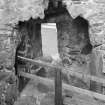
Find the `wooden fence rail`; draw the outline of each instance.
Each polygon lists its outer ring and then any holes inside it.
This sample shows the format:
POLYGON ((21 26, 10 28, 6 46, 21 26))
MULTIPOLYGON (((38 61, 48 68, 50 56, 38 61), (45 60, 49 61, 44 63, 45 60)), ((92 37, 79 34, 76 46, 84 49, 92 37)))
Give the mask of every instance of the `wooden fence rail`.
MULTIPOLYGON (((84 89, 83 89, 73 86, 63 83, 62 86, 63 89, 61 90, 66 90, 75 92, 86 95, 92 98, 94 98, 105 101, 105 95, 104 95, 94 92, 84 89)), ((54 87, 54 80, 53 80, 46 78, 41 77, 31 74, 20 71, 19 73, 21 76, 35 80, 35 81, 43 84, 49 87, 55 88, 54 87)))
MULTIPOLYGON (((75 76, 82 79, 87 78, 85 79, 90 79, 90 80, 105 84, 105 80, 104 78, 100 78, 95 76, 88 75, 81 73, 83 74, 76 72, 72 71, 68 68, 65 68, 61 66, 57 65, 53 65, 49 63, 47 63, 43 61, 39 60, 35 60, 19 56, 18 57, 18 58, 32 63, 34 64, 38 64, 40 66, 48 67, 52 68, 57 71, 58 70, 61 70, 62 74, 63 73, 67 74, 70 73, 70 75, 75 76)), ((84 89, 79 88, 74 86, 69 85, 64 83, 60 83, 60 87, 59 85, 58 88, 56 89, 55 92, 56 94, 56 91, 58 89, 60 89, 60 91, 58 92, 57 93, 55 97, 58 95, 63 95, 59 93, 60 92, 62 92, 62 90, 74 91, 75 92, 89 96, 93 98, 94 98, 98 99, 103 100, 105 101, 105 95, 101 94, 91 91, 84 89)), ((60 72, 57 73, 57 72, 56 72, 55 81, 55 85, 54 84, 54 80, 53 80, 46 78, 41 77, 31 74, 20 71, 19 70, 19 75, 20 75, 27 78, 33 79, 37 82, 39 82, 43 84, 48 86, 49 88, 49 86, 54 88, 54 85, 55 87, 56 88, 58 82, 60 82, 56 80, 58 77, 58 79, 62 78, 58 76, 60 75, 58 75, 60 72)), ((61 102, 62 104, 61 99, 62 98, 61 96, 59 100, 58 101, 56 97, 55 101, 56 99, 55 104, 56 105, 62 105, 61 102)), ((60 81, 61 82, 61 79, 60 81)))
POLYGON ((61 66, 57 65, 53 65, 49 63, 43 62, 45 61, 35 60, 31 59, 19 56, 17 57, 19 58, 26 61, 30 62, 34 64, 38 64, 40 66, 49 67, 55 69, 53 70, 60 69, 62 70, 62 73, 66 74, 70 74, 70 75, 78 77, 76 78, 85 79, 89 79, 93 81, 99 82, 100 83, 105 84, 105 78, 102 78, 94 76, 87 74, 76 72, 75 72, 71 70, 69 69, 71 68, 65 68, 61 66))

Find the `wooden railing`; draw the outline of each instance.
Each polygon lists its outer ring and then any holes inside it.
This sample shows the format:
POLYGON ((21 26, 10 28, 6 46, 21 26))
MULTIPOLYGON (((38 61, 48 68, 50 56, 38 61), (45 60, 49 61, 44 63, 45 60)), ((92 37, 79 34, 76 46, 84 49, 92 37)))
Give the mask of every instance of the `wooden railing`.
POLYGON ((55 71, 55 86, 54 84, 54 80, 53 80, 46 78, 41 77, 31 74, 20 71, 19 74, 24 77, 28 78, 33 79, 36 81, 38 81, 45 84, 46 85, 50 84, 53 87, 55 87, 55 105, 62 105, 62 92, 63 88, 65 90, 72 91, 82 94, 90 96, 90 97, 105 101, 105 95, 97 93, 97 92, 90 91, 85 89, 83 89, 73 86, 63 83, 62 82, 62 73, 67 74, 69 73, 69 75, 76 76, 77 78, 84 79, 84 78, 90 80, 95 81, 100 83, 105 84, 105 78, 101 78, 94 76, 89 75, 87 74, 88 75, 81 73, 75 72, 69 69, 70 68, 65 68, 62 66, 57 65, 53 65, 49 63, 47 63, 43 61, 39 60, 35 60, 19 56, 18 57, 18 58, 32 63, 41 66, 53 68, 55 71))

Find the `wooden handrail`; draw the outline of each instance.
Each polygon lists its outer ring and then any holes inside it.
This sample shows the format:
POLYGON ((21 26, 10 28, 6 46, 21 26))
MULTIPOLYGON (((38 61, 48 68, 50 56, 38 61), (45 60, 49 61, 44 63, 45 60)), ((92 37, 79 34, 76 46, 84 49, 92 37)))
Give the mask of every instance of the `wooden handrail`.
MULTIPOLYGON (((55 70, 56 69, 61 69, 62 71, 62 73, 66 74, 70 74, 70 75, 78 77, 76 78, 85 79, 89 79, 93 81, 99 82, 100 83, 105 84, 105 78, 98 77, 87 74, 76 72, 69 69, 71 68, 65 68, 61 66, 57 65, 55 65, 48 63, 43 62, 45 61, 35 60, 31 59, 19 56, 17 57, 23 60, 25 60, 34 64, 38 64, 38 65, 52 68, 55 70)), ((49 68, 49 70, 50 70, 50 69, 49 68)))
MULTIPOLYGON (((73 86, 63 83, 62 86, 63 90, 66 90, 75 92, 86 95, 92 98, 94 98, 105 101, 105 95, 94 92, 84 89, 83 89, 73 86)), ((21 76, 35 80, 37 83, 41 83, 51 88, 54 88, 54 80, 53 80, 46 78, 41 77, 31 74, 20 71, 19 73, 21 76)))

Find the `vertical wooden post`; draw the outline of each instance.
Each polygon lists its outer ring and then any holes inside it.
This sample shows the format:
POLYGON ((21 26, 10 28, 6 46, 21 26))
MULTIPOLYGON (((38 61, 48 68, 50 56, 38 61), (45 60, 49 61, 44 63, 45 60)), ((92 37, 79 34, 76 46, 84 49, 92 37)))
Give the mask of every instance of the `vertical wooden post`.
POLYGON ((63 105, 62 98, 62 77, 61 70, 60 69, 56 69, 55 72, 55 105, 63 105))
MULTIPOLYGON (((93 51, 91 55, 91 61, 89 65, 90 69, 90 74, 94 76, 101 77, 102 77, 102 60, 99 52, 93 49, 93 51)), ((94 81, 90 81, 90 90, 100 93, 102 93, 102 84, 100 83, 98 83, 94 81)))

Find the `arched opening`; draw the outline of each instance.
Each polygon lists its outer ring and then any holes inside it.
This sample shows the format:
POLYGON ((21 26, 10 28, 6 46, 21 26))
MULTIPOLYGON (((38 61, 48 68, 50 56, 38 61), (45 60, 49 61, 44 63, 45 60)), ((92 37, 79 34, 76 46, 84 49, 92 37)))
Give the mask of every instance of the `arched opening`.
MULTIPOLYGON (((66 67, 70 67, 70 69, 76 72, 81 72, 85 74, 90 74, 89 65, 88 67, 89 60, 88 58, 90 57, 92 50, 93 47, 90 42, 89 33, 89 25, 88 21, 80 16, 76 17, 78 18, 73 19, 67 11, 66 11, 64 16, 60 22, 59 21, 55 24, 57 24, 58 38, 58 48, 60 56, 62 60, 63 65, 66 67)), ((90 88, 90 81, 88 80, 81 80, 78 78, 74 77, 70 76, 72 77, 69 77, 70 83, 71 84, 75 86, 77 86, 83 88, 90 88)))
MULTIPOLYGON (((78 43, 79 42, 82 44, 84 44, 81 50, 81 54, 87 55, 87 54, 91 53, 92 49, 92 44, 91 46, 89 35, 89 30, 88 32, 89 28, 89 24, 87 20, 79 16, 73 20, 73 25, 75 29, 76 27, 77 33, 78 37, 77 35, 78 39, 78 43)), ((81 44, 81 46, 82 46, 82 45, 81 44)))

